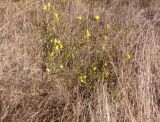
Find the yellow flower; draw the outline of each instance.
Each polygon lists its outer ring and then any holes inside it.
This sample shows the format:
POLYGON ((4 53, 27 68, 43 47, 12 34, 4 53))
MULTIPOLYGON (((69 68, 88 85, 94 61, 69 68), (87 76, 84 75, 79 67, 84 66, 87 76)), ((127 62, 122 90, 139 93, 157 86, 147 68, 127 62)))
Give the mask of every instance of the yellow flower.
POLYGON ((82 17, 80 16, 78 17, 77 18, 77 19, 82 20, 82 17))
POLYGON ((56 43, 58 42, 56 38, 54 40, 54 44, 58 44, 56 43))
POLYGON ((50 43, 53 43, 53 39, 52 40, 51 38, 50 43))
POLYGON ((130 53, 128 53, 124 56, 124 60, 128 61, 131 60, 132 57, 130 53))
POLYGON ((48 9, 52 8, 51 7, 51 5, 50 1, 47 5, 48 9))
POLYGON ((85 83, 86 79, 86 75, 81 75, 80 77, 79 75, 80 82, 85 83))
POLYGON ((47 9, 47 5, 44 5, 43 7, 44 11, 45 11, 49 10, 47 9))
POLYGON ((108 40, 108 36, 106 35, 104 35, 104 39, 107 40, 108 40))
POLYGON ((58 21, 59 21, 59 17, 58 13, 54 13, 55 20, 58 21))
POLYGON ((58 52, 59 50, 59 46, 57 44, 55 48, 58 52))
POLYGON ((61 41, 59 40, 56 41, 58 42, 56 43, 61 44, 61 41))
POLYGON ((95 17, 96 21, 99 21, 100 20, 100 16, 96 15, 95 17))
POLYGON ((108 24, 106 25, 107 29, 111 29, 111 26, 108 24))
POLYGON ((63 48, 63 45, 62 45, 60 40, 55 38, 54 41, 54 45, 56 50, 59 51, 63 48))
POLYGON ((61 44, 59 44, 60 49, 64 48, 63 47, 63 45, 61 44))
POLYGON ((91 35, 88 29, 87 28, 86 35, 88 37, 92 36, 91 35))
POLYGON ((97 70, 97 67, 95 65, 93 68, 93 71, 97 70))
POLYGON ((60 68, 63 69, 63 65, 61 63, 60 68))
POLYGON ((58 17, 58 13, 54 13, 54 15, 57 19, 58 17))
POLYGON ((51 52, 50 56, 53 57, 54 57, 54 52, 51 52))
POLYGON ((104 73, 106 78, 108 78, 110 74, 108 71, 104 73))
POLYGON ((51 7, 51 3, 49 2, 48 4, 43 6, 44 11, 49 11, 51 7))

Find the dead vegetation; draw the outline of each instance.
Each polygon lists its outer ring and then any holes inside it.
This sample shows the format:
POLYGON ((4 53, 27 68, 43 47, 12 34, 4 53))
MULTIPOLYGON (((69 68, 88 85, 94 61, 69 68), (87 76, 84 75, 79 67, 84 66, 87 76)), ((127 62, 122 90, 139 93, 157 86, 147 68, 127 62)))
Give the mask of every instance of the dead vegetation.
POLYGON ((0 3, 0 118, 1 122, 156 122, 160 121, 160 23, 159 0, 99 0, 93 0, 89 1, 81 0, 47 0, 1 0, 0 3), (56 38, 60 38, 63 45, 63 49, 59 51, 54 59, 49 57, 48 52, 53 51, 47 41, 56 38), (49 2, 55 6, 60 19, 59 25, 54 23, 55 9, 45 13, 42 7, 49 2), (87 28, 89 32, 88 37, 83 37, 87 28), (100 21, 95 21, 95 15, 100 16, 100 21), (77 17, 82 17, 82 22, 77 21, 77 17), (51 66, 47 60, 54 62, 51 66), (47 74, 49 68, 51 73, 47 74), (53 27, 56 28, 53 33, 53 27), (110 29, 107 28, 109 25, 110 29))

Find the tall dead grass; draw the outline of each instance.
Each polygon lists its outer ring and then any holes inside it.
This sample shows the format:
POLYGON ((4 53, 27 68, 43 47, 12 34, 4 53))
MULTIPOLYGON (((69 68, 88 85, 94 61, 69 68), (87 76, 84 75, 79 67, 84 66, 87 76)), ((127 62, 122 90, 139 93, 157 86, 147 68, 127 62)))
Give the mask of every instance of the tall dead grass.
MULTIPOLYGON (((101 30, 91 22, 92 16, 99 14, 103 17, 102 22, 107 21, 115 31, 111 36, 111 40, 107 43, 109 47, 116 55, 107 54, 109 63, 114 76, 106 83, 102 81, 105 79, 99 79, 100 85, 90 92, 81 91, 78 86, 72 87, 68 87, 63 81, 70 79, 77 80, 68 69, 67 77, 62 77, 66 74, 59 74, 48 76, 43 71, 42 67, 44 63, 42 59, 44 39, 42 35, 45 26, 51 24, 49 18, 53 14, 45 15, 41 7, 48 1, 40 0, 20 0, 16 2, 16 0, 1 0, 0 3, 0 121, 5 122, 86 122, 156 122, 160 121, 160 39, 160 20, 158 11, 160 5, 158 0, 153 2, 152 3, 149 8, 143 7, 142 2, 134 1, 132 0, 129 2, 125 0, 97 1, 70 0, 65 2, 65 10, 60 10, 59 13, 64 17, 62 27, 66 26, 68 30, 68 35, 65 39, 65 44, 68 45, 73 43, 78 37, 76 34, 78 30, 73 30, 74 26, 74 17, 81 15, 87 18, 88 26, 90 22, 91 26, 97 28, 97 32, 101 30), (122 57, 129 52, 132 54, 132 59, 126 62, 122 57), (153 14, 148 14, 148 11, 152 11, 153 14)), ((88 55, 93 52, 83 52, 81 56, 77 60, 81 60, 83 56, 88 55)), ((103 46, 100 42, 99 46, 103 46)), ((56 2, 51 0, 50 0, 50 2, 56 2)), ((88 63, 86 60, 84 63, 88 63)))

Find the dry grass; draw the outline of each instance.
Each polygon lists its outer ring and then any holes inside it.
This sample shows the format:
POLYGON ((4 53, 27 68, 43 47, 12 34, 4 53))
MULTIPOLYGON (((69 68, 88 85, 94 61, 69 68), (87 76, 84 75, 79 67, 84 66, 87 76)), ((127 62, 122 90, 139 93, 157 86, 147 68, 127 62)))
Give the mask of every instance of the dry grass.
POLYGON ((0 118, 1 122, 159 122, 160 120, 160 30, 160 19, 159 0, 97 0, 64 0, 61 2, 58 0, 1 0, 0 3, 0 118), (54 58, 49 57, 48 52, 52 50, 48 45, 48 41, 56 37, 60 39, 64 47, 54 58), (44 12, 43 7, 49 1, 55 6, 61 20, 58 24, 54 22, 53 15, 55 9, 48 12, 44 12), (83 78, 86 83, 81 83, 79 79, 79 75, 85 74, 87 78, 83 78), (91 37, 87 38, 84 35, 87 29, 91 32, 91 37), (100 21, 96 22, 93 17, 100 14, 100 21), (110 73, 107 78, 102 74, 107 71, 110 73), (92 64, 96 65, 96 71, 92 71, 92 64), (47 74, 46 68, 50 68, 52 73, 47 74), (111 26, 111 30, 106 30, 106 24, 111 26), (107 35, 109 39, 104 40, 103 35, 107 35), (82 16, 82 20, 77 20, 77 16, 82 16), (52 65, 47 62, 51 59, 52 65), (63 64, 63 69, 58 67, 63 64), (52 30, 54 26, 56 29, 52 30))

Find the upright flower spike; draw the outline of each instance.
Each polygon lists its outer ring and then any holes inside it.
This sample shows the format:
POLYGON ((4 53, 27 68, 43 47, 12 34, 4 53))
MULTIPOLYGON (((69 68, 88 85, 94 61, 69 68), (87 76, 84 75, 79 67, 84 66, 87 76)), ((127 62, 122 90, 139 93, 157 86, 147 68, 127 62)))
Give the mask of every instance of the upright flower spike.
POLYGON ((57 51, 61 51, 63 48, 63 46, 60 40, 55 38, 53 42, 54 47, 57 51))
POLYGON ((95 17, 96 21, 99 21, 100 20, 100 16, 96 15, 95 17))

